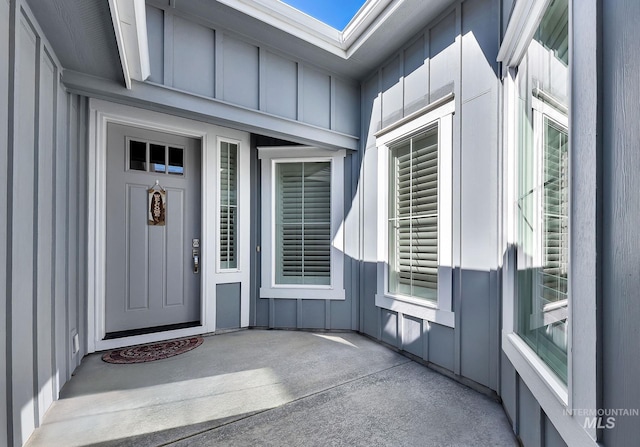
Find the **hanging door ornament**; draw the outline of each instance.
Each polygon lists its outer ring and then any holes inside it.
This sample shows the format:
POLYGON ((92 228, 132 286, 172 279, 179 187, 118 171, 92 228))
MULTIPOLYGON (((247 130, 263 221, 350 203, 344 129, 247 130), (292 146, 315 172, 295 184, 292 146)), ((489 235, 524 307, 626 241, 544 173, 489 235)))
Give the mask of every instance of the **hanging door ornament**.
POLYGON ((166 190, 160 186, 157 179, 154 186, 148 189, 148 198, 149 196, 148 205, 148 224, 154 226, 165 226, 166 206, 166 190))

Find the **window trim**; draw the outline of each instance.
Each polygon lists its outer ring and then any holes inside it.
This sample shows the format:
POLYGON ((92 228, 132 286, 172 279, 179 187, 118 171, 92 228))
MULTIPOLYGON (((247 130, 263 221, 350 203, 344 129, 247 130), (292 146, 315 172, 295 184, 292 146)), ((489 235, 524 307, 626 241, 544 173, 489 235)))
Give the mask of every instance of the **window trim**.
POLYGON ((261 277, 260 298, 303 299, 345 300, 344 275, 344 167, 345 150, 332 151, 315 147, 301 146, 291 147, 258 147, 258 156, 262 163, 261 198, 262 209, 261 226, 262 236, 261 259, 262 273, 261 277), (276 284, 275 264, 276 244, 275 220, 276 216, 276 168, 279 163, 303 163, 306 162, 331 162, 331 277, 329 285, 298 284, 276 284))
POLYGON ((445 101, 440 101, 412 115, 409 120, 405 119, 380 131, 376 135, 378 178, 378 224, 377 235, 378 281, 375 302, 376 306, 437 323, 451 328, 455 327, 452 293, 453 285, 453 116, 455 112, 455 103, 452 96, 448 96, 445 101), (437 298, 435 302, 420 298, 389 293, 389 234, 388 230, 389 208, 389 163, 391 148, 398 143, 430 129, 436 125, 438 129, 438 281, 437 298))

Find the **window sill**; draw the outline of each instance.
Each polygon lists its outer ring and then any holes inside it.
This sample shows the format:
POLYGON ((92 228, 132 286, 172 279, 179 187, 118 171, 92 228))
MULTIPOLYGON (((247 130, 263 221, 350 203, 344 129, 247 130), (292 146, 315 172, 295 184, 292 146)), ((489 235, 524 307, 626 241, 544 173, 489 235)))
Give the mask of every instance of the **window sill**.
POLYGON ((525 367, 529 373, 534 372, 539 380, 534 381, 530 380, 525 382, 534 394, 534 395, 542 393, 553 395, 557 402, 565 408, 569 406, 569 399, 568 388, 530 347, 515 333, 503 334, 503 350, 520 375, 524 378, 532 374, 528 374, 524 371, 525 367))
POLYGON ((260 290, 260 298, 296 299, 336 300, 346 300, 345 289, 336 289, 320 286, 289 286, 287 287, 262 287, 260 290))
POLYGON ((402 297, 385 294, 376 294, 375 299, 375 306, 425 320, 452 328, 455 328, 455 316, 453 311, 439 309, 435 303, 428 301, 407 297, 402 297))

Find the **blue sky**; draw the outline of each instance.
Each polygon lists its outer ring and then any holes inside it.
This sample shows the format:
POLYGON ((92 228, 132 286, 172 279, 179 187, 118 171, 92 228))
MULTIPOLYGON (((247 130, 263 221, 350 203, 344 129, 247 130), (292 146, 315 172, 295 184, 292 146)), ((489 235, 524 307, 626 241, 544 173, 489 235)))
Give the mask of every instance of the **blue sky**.
POLYGON ((329 25, 339 30, 343 30, 348 23, 359 9, 364 4, 365 0, 280 0, 307 14, 312 16, 329 25))

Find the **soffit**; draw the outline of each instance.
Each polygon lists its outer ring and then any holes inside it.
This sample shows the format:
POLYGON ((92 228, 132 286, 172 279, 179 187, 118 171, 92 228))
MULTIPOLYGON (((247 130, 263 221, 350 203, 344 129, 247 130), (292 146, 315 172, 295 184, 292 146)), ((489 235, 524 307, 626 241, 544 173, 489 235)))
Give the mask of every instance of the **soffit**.
POLYGON ((107 0, 26 0, 29 6, 52 47, 63 68, 123 83, 124 79, 108 4, 107 0))

